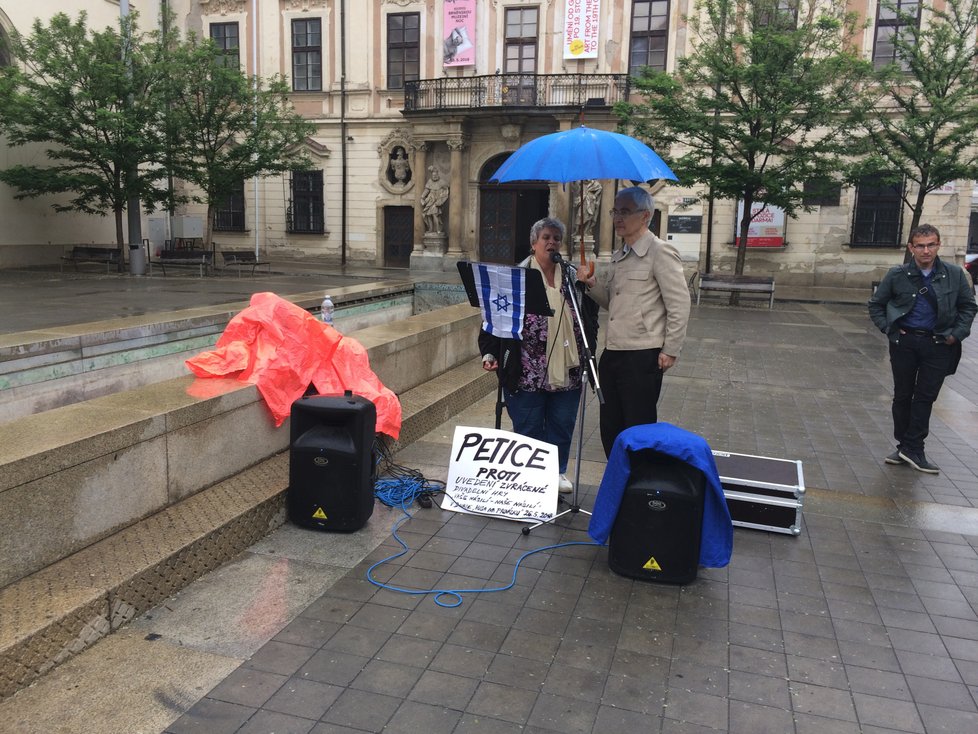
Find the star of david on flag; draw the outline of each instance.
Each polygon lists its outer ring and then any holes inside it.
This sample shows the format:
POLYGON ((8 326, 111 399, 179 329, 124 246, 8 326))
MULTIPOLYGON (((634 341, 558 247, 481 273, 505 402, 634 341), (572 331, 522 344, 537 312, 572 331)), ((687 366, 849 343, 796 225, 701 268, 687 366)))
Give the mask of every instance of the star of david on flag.
POLYGON ((523 324, 525 293, 525 272, 522 268, 481 263, 474 263, 472 269, 480 306, 484 315, 483 329, 488 333, 499 337, 521 339, 523 324))

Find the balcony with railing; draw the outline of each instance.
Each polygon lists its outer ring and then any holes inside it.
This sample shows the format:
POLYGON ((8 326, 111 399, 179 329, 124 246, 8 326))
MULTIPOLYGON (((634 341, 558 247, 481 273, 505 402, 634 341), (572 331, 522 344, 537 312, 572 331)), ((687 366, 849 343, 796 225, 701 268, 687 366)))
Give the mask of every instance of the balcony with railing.
POLYGON ((463 77, 449 77, 405 82, 405 113, 508 108, 534 109, 600 107, 627 100, 630 89, 630 77, 624 74, 498 74, 494 75, 463 77))

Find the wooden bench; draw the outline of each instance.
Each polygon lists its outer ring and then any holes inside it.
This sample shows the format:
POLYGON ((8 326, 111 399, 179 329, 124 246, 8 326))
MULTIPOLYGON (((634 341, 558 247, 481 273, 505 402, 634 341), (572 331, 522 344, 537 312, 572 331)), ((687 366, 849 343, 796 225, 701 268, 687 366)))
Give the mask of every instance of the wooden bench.
POLYGON ((121 262, 121 252, 118 248, 112 247, 84 246, 73 246, 67 254, 61 256, 61 268, 63 272, 64 262, 71 262, 78 271, 78 263, 98 263, 106 265, 106 272, 111 272, 114 265, 117 269, 121 262))
POLYGON ((208 250, 163 250, 156 261, 163 271, 163 275, 166 276, 166 267, 171 266, 191 266, 198 267, 201 278, 209 271, 213 264, 213 252, 208 250))
POLYGON ((696 302, 699 306, 702 291, 708 291, 749 293, 759 293, 769 295, 769 308, 773 308, 775 284, 773 277, 765 276, 752 276, 729 274, 701 273, 699 277, 696 302))
POLYGON ((222 250, 221 253, 224 267, 235 267, 240 278, 242 268, 251 266, 251 275, 254 276, 256 268, 260 266, 267 266, 269 274, 271 262, 258 258, 254 250, 222 250))

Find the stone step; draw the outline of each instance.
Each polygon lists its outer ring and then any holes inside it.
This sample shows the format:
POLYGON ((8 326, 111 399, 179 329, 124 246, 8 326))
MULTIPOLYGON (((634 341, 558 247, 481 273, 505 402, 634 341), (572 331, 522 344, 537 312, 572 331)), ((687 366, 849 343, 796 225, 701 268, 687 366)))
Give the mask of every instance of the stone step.
MULTIPOLYGON (((0 593, 0 699, 10 695, 233 557, 286 521, 285 496, 288 480, 289 451, 285 451, 164 509, 6 587, 0 593)), ((495 389, 495 377, 474 360, 447 371, 401 395, 402 429, 396 448, 402 448, 495 389)))

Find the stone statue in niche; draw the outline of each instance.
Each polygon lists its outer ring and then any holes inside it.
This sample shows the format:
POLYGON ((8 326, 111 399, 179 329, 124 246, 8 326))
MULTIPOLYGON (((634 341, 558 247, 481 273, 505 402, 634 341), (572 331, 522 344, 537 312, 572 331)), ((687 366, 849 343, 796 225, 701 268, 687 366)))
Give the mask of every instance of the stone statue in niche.
POLYGON ((443 234, 442 207, 449 198, 449 184, 442 180, 440 170, 434 166, 428 166, 429 177, 422 194, 420 201, 425 232, 427 234, 443 234))
MULTIPOLYGON (((603 187, 597 180, 583 180, 577 184, 579 195, 579 205, 582 209, 583 217, 583 236, 593 238, 598 215, 603 187)), ((572 223, 572 231, 577 232, 580 225, 580 221, 572 223)), ((577 217, 581 217, 580 211, 577 217)))
POLYGON ((389 179, 392 184, 399 186, 405 186, 409 183, 412 173, 410 163, 403 147, 397 146, 392 150, 389 165, 389 179))

